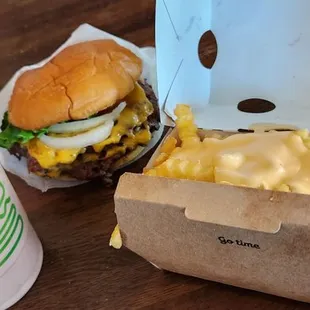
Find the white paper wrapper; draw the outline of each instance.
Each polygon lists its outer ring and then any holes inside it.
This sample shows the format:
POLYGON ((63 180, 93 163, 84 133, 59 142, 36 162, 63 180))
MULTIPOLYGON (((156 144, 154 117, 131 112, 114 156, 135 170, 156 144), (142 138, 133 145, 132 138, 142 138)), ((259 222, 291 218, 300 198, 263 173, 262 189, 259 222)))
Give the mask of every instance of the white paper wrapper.
MULTIPOLYGON (((7 111, 9 101, 16 81, 19 75, 30 69, 41 67, 53 57, 66 47, 77 43, 87 41, 99 39, 114 39, 119 44, 129 49, 143 60, 143 69, 142 78, 145 78, 152 87, 157 96, 157 87, 155 53, 155 49, 152 47, 139 48, 133 44, 129 42, 105 32, 87 24, 83 24, 74 31, 66 42, 62 45, 48 58, 36 64, 30 66, 26 66, 17 71, 5 86, 0 93, 0 120, 2 121, 4 113, 7 111)), ((25 160, 19 160, 10 154, 7 150, 0 148, 0 161, 3 167, 8 171, 22 178, 27 184, 44 192, 52 188, 61 188, 74 186, 85 182, 77 181, 61 181, 42 178, 28 172, 25 160)), ((161 126, 160 130, 157 131, 148 147, 142 152, 136 160, 145 154, 148 150, 154 146, 161 136, 163 131, 163 126, 161 126)))

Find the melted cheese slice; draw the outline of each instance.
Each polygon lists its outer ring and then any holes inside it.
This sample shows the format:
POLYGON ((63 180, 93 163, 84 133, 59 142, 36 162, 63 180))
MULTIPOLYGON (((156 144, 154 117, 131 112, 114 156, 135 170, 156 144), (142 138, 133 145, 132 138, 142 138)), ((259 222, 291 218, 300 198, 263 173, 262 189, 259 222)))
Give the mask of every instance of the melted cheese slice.
POLYGON ((33 139, 27 143, 26 146, 30 155, 36 159, 42 168, 48 169, 59 164, 69 164, 73 162, 77 157, 81 153, 85 152, 85 148, 73 149, 57 150, 49 147, 43 143, 38 139, 33 139))
MULTIPOLYGON (((141 126, 153 112, 153 105, 147 98, 144 91, 139 84, 136 83, 136 85, 134 89, 124 100, 127 104, 125 108, 120 115, 118 119, 117 123, 113 128, 110 137, 102 142, 97 144, 93 145, 95 152, 100 153, 104 148, 106 146, 110 144, 116 144, 120 142, 121 138, 125 135, 129 137, 133 137, 134 135, 132 131, 133 127, 141 126)), ((144 143, 147 143, 151 139, 149 134, 149 140, 144 143)))
MULTIPOLYGON (((137 146, 142 144, 145 145, 151 140, 151 133, 146 123, 147 118, 153 113, 153 105, 147 98, 144 91, 140 85, 136 83, 134 90, 123 100, 127 103, 126 107, 121 113, 116 124, 113 128, 109 138, 93 146, 95 152, 100 153, 106 146, 110 146, 107 152, 106 158, 110 157, 118 153, 125 154, 126 150, 128 149, 132 150, 137 146), (142 126, 144 124, 145 129, 134 132, 133 128, 142 126), (121 142, 123 145, 116 145, 121 142)), ((33 139, 25 145, 27 148, 30 155, 36 159, 42 168, 49 169, 59 164, 70 164, 75 161, 78 155, 85 152, 85 148, 75 149, 69 149, 57 150, 49 147, 43 143, 38 139, 33 139)), ((98 160, 100 154, 83 154, 83 162, 98 160)))
MULTIPOLYGON (((122 145, 114 145, 108 148, 106 154, 105 159, 109 158, 117 154, 121 154, 122 155, 126 153, 126 151, 135 149, 138 145, 145 145, 149 142, 151 138, 151 133, 150 131, 147 127, 146 129, 142 129, 135 134, 129 137, 124 137, 121 141, 122 145)), ((100 155, 100 153, 84 153, 83 156, 82 161, 84 162, 95 161, 99 159, 100 155)))
POLYGON ((137 146, 143 144, 141 145, 146 145, 151 139, 151 135, 150 131, 147 127, 146 129, 142 129, 135 134, 131 136, 123 138, 122 143, 124 144, 120 146, 116 146, 118 145, 112 147, 107 150, 106 158, 112 157, 113 156, 118 153, 125 154, 128 149, 133 150, 137 146))

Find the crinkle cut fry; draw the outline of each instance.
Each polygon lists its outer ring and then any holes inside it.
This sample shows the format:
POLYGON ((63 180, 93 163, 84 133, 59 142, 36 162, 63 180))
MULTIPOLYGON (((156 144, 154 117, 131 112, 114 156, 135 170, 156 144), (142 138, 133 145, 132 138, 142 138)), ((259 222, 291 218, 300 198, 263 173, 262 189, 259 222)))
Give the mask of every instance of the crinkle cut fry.
MULTIPOLYGON (((168 159, 172 152, 176 149, 177 141, 174 137, 170 136, 168 136, 163 142, 160 148, 159 153, 159 154, 154 160, 152 167, 155 167, 161 164, 168 159)), ((143 172, 145 175, 149 170, 153 168, 147 169, 149 168, 145 168, 144 167, 143 172)))
POLYGON ((176 121, 176 125, 178 132, 178 134, 182 143, 182 147, 189 147, 200 142, 201 142, 197 132, 198 129, 194 121, 194 116, 190 107, 190 106, 183 104, 178 104, 175 109, 174 112, 177 117, 176 121))
MULTIPOLYGON (((145 169, 144 172, 146 175, 170 177, 175 178, 181 178, 205 181, 211 181, 213 178, 212 168, 208 169, 206 167, 202 167, 201 163, 197 162, 192 162, 189 160, 184 160, 173 158, 170 155, 179 147, 176 147, 177 140, 172 137, 168 137, 161 147, 159 156, 154 161, 153 167, 150 169, 145 169)), ((176 121, 176 126, 181 143, 180 149, 190 148, 194 148, 198 146, 202 143, 198 135, 198 129, 194 121, 194 116, 189 105, 179 104, 176 107, 174 112, 177 118, 176 121)))
POLYGON ((156 159, 154 160, 153 167, 155 167, 159 165, 169 158, 169 157, 171 154, 175 149, 177 144, 177 140, 173 137, 172 136, 168 136, 163 143, 160 149, 160 153, 156 159))
POLYGON ((183 160, 175 158, 168 158, 167 160, 158 166, 151 169, 144 174, 151 176, 159 176, 173 178, 186 179, 200 181, 206 181, 213 182, 213 173, 212 166, 208 169, 198 162, 193 162, 189 160, 183 160))
POLYGON ((117 224, 114 229, 111 235, 109 245, 115 248, 116 249, 120 249, 122 246, 122 240, 120 232, 119 225, 117 224))

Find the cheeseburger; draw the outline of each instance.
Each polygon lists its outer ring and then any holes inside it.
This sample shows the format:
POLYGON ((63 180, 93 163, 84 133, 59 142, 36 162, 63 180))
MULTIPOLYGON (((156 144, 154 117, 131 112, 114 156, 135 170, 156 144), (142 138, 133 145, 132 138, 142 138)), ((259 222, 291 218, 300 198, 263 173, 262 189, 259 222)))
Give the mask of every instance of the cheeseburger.
POLYGON ((151 140, 153 132, 159 129, 159 112, 157 100, 151 88, 145 81, 141 81, 143 61, 129 50, 119 45, 114 40, 96 40, 81 43, 67 47, 42 67, 23 73, 17 80, 9 103, 8 110, 5 114, 1 125, 0 146, 7 149, 13 155, 26 158, 29 172, 48 178, 86 180, 101 178, 108 181, 114 171, 136 157, 151 140))

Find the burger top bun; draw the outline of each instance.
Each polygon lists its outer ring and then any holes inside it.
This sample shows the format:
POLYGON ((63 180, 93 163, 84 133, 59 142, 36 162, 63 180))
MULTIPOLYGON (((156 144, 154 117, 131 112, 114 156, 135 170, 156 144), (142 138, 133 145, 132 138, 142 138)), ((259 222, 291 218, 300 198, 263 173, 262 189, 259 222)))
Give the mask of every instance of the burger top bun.
POLYGON ((134 53, 111 40, 96 40, 81 43, 67 47, 47 63, 43 67, 25 72, 17 79, 9 105, 9 121, 15 126, 27 130, 37 130, 63 121, 84 119, 98 112, 113 106, 118 100, 122 99, 134 89, 134 84, 139 78, 142 72, 142 61, 134 53))

